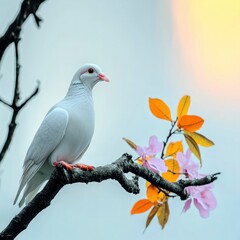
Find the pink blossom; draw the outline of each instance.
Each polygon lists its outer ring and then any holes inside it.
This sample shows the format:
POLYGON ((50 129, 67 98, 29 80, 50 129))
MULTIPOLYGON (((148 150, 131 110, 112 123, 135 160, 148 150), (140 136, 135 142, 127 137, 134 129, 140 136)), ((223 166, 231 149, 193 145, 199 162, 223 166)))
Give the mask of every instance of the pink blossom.
POLYGON ((193 159, 191 157, 191 151, 188 149, 186 153, 186 154, 181 153, 183 152, 178 152, 176 156, 177 159, 179 163, 181 169, 182 170, 180 171, 184 173, 189 175, 187 176, 191 179, 197 178, 199 176, 198 171, 199 167, 197 163, 193 161, 193 159))
POLYGON ((152 171, 157 173, 162 172, 166 172, 167 170, 167 168, 164 161, 162 159, 158 158, 151 158, 148 160, 143 161, 143 166, 144 166, 149 169, 152 170, 152 171))
POLYGON ((166 172, 167 170, 167 166, 166 168, 165 163, 162 159, 158 158, 155 158, 156 154, 161 152, 163 148, 163 144, 162 142, 158 142, 158 140, 156 136, 151 136, 149 139, 149 146, 147 147, 143 147, 137 146, 136 152, 142 157, 143 164, 142 165, 151 170, 158 173, 159 172, 166 172))
POLYGON ((156 136, 151 136, 149 139, 149 146, 147 147, 143 147, 137 146, 137 153, 145 159, 146 159, 146 156, 152 156, 150 157, 154 156, 161 151, 162 151, 163 147, 163 143, 162 142, 158 142, 158 140, 156 136))
POLYGON ((187 193, 190 194, 190 199, 188 199, 185 203, 183 210, 183 212, 186 212, 190 207, 193 200, 194 204, 199 211, 201 217, 205 218, 209 216, 209 212, 215 208, 216 208, 217 203, 215 198, 211 190, 212 188, 212 184, 206 184, 208 185, 199 186, 195 186, 197 187, 191 186, 186 188, 187 193))

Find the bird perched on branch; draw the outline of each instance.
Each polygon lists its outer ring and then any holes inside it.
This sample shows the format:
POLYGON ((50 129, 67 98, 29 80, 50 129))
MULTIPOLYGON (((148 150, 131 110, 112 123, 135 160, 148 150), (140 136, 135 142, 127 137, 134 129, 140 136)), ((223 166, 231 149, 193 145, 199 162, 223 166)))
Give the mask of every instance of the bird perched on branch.
POLYGON ((93 170, 92 166, 81 164, 72 164, 80 159, 87 149, 93 136, 94 128, 94 112, 92 96, 92 90, 96 83, 100 81, 104 81, 108 82, 109 80, 102 72, 98 66, 93 64, 85 64, 77 71, 72 80, 68 91, 64 99, 59 102, 52 107, 47 114, 35 135, 26 155, 23 166, 23 173, 14 203, 15 204, 23 188, 25 187, 23 195, 19 203, 19 207, 31 201, 38 191, 41 186, 50 176, 54 169, 54 166, 61 164, 66 168, 70 170, 75 166, 84 170, 93 170))

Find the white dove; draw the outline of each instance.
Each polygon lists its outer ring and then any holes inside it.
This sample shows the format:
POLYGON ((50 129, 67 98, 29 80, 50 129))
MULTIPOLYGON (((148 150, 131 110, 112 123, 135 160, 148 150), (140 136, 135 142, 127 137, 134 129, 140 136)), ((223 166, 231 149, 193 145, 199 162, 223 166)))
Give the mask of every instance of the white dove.
POLYGON ((41 186, 50 176, 53 171, 55 166, 60 162, 67 168, 71 170, 74 166, 89 170, 93 170, 92 166, 78 164, 70 165, 80 159, 87 149, 93 136, 94 128, 94 112, 92 96, 92 90, 95 84, 101 81, 110 81, 96 64, 85 64, 77 71, 72 80, 68 91, 64 99, 53 106, 47 114, 34 137, 26 155, 23 166, 23 174, 20 181, 20 185, 14 201, 15 205, 21 191, 25 188, 23 195, 19 203, 19 207, 31 201, 38 191, 41 186))

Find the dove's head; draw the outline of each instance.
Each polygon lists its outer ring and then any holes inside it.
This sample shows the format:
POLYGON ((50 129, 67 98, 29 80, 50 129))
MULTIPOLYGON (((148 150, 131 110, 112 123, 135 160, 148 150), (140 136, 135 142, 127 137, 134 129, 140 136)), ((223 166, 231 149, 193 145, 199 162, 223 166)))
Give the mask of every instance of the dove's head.
POLYGON ((107 76, 103 73, 100 67, 94 64, 86 64, 82 66, 81 66, 74 76, 72 83, 73 85, 77 84, 81 84, 87 87, 91 90, 94 86, 94 85, 100 81, 110 82, 107 76))

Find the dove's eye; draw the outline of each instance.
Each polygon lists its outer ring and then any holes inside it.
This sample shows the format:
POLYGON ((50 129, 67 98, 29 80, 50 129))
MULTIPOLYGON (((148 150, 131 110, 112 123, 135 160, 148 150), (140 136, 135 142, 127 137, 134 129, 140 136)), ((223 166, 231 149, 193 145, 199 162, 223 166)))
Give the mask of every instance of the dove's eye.
POLYGON ((88 71, 88 73, 92 74, 94 71, 94 69, 93 68, 89 68, 88 71))

